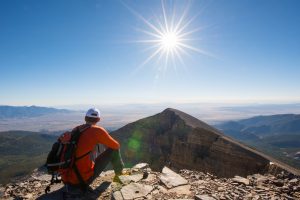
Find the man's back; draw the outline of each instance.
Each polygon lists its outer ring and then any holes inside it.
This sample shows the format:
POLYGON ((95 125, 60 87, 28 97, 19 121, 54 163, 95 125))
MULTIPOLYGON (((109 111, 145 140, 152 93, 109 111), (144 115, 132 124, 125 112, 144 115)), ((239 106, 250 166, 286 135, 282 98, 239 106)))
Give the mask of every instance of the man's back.
MULTIPOLYGON (((86 181, 93 176, 94 172, 94 168, 93 151, 96 145, 98 144, 102 144, 109 148, 117 150, 120 146, 118 142, 112 138, 104 128, 94 125, 91 126, 91 127, 86 130, 82 133, 78 142, 76 154, 76 158, 80 158, 80 159, 76 161, 76 164, 82 177, 84 181, 86 181)), ((75 184, 79 184, 79 182, 74 170, 70 170, 63 174, 62 173, 62 178, 65 183, 75 184)))

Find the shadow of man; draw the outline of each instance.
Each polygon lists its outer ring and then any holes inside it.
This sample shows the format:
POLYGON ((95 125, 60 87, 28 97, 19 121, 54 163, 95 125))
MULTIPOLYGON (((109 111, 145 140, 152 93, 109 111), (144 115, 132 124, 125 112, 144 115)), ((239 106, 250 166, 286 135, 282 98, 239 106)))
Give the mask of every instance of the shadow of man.
MULTIPOLYGON (((98 187, 94 189, 89 188, 82 199, 89 200, 96 200, 100 197, 102 193, 106 191, 106 190, 111 184, 111 182, 105 181, 98 186, 98 187)), ((47 194, 43 194, 43 195, 37 198, 37 200, 63 200, 64 187, 63 187, 59 189, 47 194)))

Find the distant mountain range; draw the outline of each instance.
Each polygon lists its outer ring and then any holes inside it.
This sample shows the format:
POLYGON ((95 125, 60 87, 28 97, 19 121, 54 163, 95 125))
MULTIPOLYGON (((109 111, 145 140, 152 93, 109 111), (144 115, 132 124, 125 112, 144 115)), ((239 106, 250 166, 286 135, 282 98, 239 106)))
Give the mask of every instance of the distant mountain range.
POLYGON ((237 121, 229 121, 215 126, 227 135, 231 136, 231 137, 254 147, 270 154, 275 157, 282 159, 295 166, 300 168, 300 115, 290 114, 286 114, 282 115, 259 116, 237 121))
POLYGON ((295 134, 300 135, 300 115, 290 114, 285 114, 283 115, 260 116, 259 116, 237 121, 233 121, 221 124, 219 127, 224 130, 228 130, 237 131, 241 133, 242 134, 249 134, 254 135, 258 137, 263 137, 273 135, 282 135, 295 134))
POLYGON ((33 117, 37 117, 50 114, 63 113, 68 113, 72 112, 72 111, 64 109, 59 109, 46 107, 32 106, 2 106, 4 105, 0 106, 0 119, 19 118, 33 117))

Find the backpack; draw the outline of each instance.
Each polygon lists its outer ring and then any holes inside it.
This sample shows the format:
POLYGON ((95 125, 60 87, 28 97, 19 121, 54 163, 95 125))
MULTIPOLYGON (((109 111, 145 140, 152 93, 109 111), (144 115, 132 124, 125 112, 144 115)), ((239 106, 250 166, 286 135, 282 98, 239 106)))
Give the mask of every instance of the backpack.
POLYGON ((84 189, 86 185, 83 180, 76 165, 76 161, 90 153, 90 151, 76 159, 76 154, 77 144, 79 140, 81 134, 91 126, 86 124, 77 127, 72 130, 72 132, 67 132, 63 133, 53 145, 51 150, 48 155, 47 160, 45 165, 47 168, 48 173, 52 175, 52 178, 49 186, 45 189, 45 193, 49 193, 51 184, 62 182, 58 179, 58 175, 64 173, 69 170, 73 169, 80 183, 81 188, 84 189))

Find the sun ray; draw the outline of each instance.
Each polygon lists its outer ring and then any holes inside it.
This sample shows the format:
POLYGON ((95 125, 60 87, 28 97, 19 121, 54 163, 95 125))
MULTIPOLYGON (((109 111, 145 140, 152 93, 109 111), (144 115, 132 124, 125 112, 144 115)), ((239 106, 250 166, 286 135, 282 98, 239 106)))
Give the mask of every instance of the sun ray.
POLYGON ((140 66, 139 68, 144 66, 145 65, 151 60, 159 53, 161 52, 163 48, 161 47, 159 47, 156 51, 149 56, 140 66))
POLYGON ((162 40, 156 39, 149 39, 147 40, 137 40, 134 42, 141 43, 155 43, 156 44, 162 40))
POLYGON ((196 32, 200 32, 199 31, 204 29, 201 27, 197 27, 199 28, 196 28, 187 32, 185 32, 181 34, 180 33, 180 37, 183 37, 184 39, 184 37, 192 34, 196 32))
POLYGON ((182 66, 183 64, 185 66, 183 59, 180 53, 179 52, 180 50, 179 49, 175 49, 174 51, 179 60, 182 66))
POLYGON ((178 34, 182 34, 180 33, 185 30, 198 16, 200 14, 198 14, 188 20, 182 27, 178 30, 177 31, 178 34))
POLYGON ((164 1, 161 1, 162 5, 163 16, 164 20, 165 26, 166 31, 169 32, 169 27, 167 18, 164 4, 164 1))
POLYGON ((152 36, 159 39, 160 37, 161 39, 161 35, 145 30, 141 29, 136 29, 137 31, 147 34, 148 36, 152 36))
POLYGON ((163 24, 156 15, 156 21, 159 26, 159 28, 163 31, 161 32, 166 32, 165 28, 163 24))
POLYGON ((191 50, 195 51, 196 52, 207 56, 214 57, 215 57, 215 56, 205 51, 198 48, 196 48, 187 44, 181 43, 179 43, 179 45, 191 50))
POLYGON ((157 33, 161 35, 162 33, 156 26, 152 24, 141 15, 133 9, 123 2, 123 5, 128 9, 135 15, 140 19, 148 26, 153 30, 157 32, 157 33))
POLYGON ((188 4, 185 8, 179 20, 174 29, 175 32, 177 32, 179 27, 180 27, 187 14, 189 7, 190 4, 188 4))

